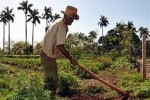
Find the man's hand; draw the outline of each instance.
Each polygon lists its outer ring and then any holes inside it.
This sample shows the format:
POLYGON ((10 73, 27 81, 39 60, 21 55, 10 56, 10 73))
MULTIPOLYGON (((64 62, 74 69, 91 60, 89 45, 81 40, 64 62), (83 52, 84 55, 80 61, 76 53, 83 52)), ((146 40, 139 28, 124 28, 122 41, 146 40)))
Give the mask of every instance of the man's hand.
POLYGON ((70 54, 66 49, 64 45, 65 44, 60 44, 62 45, 57 45, 57 47, 65 57, 67 57, 70 61, 70 63, 74 65, 74 66, 79 65, 77 60, 73 58, 70 54))
POLYGON ((70 63, 74 65, 75 66, 79 65, 78 64, 78 61, 76 59, 72 58, 71 60, 70 58, 70 63))

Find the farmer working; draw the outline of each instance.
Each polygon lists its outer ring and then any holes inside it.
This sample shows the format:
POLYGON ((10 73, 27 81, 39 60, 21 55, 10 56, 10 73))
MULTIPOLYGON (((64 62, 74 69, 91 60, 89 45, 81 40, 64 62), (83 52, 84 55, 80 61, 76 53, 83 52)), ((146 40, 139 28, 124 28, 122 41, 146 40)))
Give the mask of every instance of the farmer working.
POLYGON ((74 65, 78 65, 78 63, 76 59, 74 59, 66 49, 64 45, 65 45, 66 37, 66 35, 68 31, 68 25, 71 25, 75 18, 76 21, 77 19, 78 21, 79 17, 77 13, 77 8, 71 6, 67 6, 66 9, 66 11, 61 11, 63 14, 64 15, 62 19, 60 20, 55 21, 47 30, 44 38, 41 43, 42 48, 41 53, 41 61, 44 67, 44 83, 45 81, 44 89, 52 90, 51 91, 54 95, 56 92, 57 87, 58 83, 58 78, 57 69, 56 58, 58 58, 62 55, 63 55, 70 60, 70 63, 74 65))

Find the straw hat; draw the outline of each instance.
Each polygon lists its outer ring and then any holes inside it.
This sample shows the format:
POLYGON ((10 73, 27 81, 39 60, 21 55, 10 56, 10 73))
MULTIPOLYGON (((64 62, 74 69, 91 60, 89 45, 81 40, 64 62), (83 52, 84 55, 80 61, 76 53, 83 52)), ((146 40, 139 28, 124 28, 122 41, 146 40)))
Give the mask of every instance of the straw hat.
POLYGON ((79 18, 78 14, 77 13, 77 8, 71 6, 67 6, 66 9, 66 11, 60 11, 65 15, 66 15, 74 19, 78 20, 79 18))

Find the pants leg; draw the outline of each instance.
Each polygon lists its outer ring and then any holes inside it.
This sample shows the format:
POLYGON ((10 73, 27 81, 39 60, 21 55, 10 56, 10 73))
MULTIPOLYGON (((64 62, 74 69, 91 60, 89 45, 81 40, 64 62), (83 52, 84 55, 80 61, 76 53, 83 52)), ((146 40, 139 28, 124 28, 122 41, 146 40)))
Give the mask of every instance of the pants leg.
POLYGON ((41 61, 44 68, 44 83, 45 81, 44 89, 52 90, 51 91, 52 93, 56 93, 56 91, 58 83, 58 79, 57 66, 56 59, 48 57, 41 49, 41 61))

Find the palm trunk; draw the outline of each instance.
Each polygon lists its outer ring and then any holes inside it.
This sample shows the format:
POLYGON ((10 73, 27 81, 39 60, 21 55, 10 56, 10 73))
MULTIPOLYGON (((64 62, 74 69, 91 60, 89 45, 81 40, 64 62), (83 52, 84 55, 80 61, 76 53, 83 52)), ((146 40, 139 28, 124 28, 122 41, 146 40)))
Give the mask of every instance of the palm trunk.
POLYGON ((48 20, 46 18, 46 28, 48 25, 48 20))
POLYGON ((143 79, 147 78, 146 77, 146 37, 144 33, 142 36, 142 69, 143 79))
POLYGON ((3 23, 3 50, 5 53, 5 23, 3 23))
POLYGON ((25 41, 27 47, 27 15, 25 13, 25 41))
POLYGON ((103 52, 103 25, 102 27, 102 54, 103 52))
POLYGON ((102 27, 102 46, 103 44, 103 25, 102 27))
POLYGON ((102 27, 102 37, 103 35, 103 25, 102 27))
POLYGON ((10 20, 8 23, 8 54, 10 54, 10 20))
POLYGON ((26 48, 27 52, 26 50, 26 54, 28 57, 29 51, 27 48, 27 15, 25 13, 25 44, 26 48))
MULTIPOLYGON (((32 35, 32 48, 33 50, 33 46, 34 38, 34 22, 33 24, 32 35)), ((32 53, 33 53, 33 52, 32 51, 32 53)))

